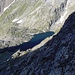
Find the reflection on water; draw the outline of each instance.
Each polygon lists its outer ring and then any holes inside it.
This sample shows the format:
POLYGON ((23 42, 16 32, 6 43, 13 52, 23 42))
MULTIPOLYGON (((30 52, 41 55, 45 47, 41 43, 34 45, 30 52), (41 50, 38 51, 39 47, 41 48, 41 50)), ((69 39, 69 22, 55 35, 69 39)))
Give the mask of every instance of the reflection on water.
POLYGON ((43 40, 48 37, 53 35, 55 33, 53 32, 47 32, 45 33, 35 34, 33 38, 28 42, 26 42, 17 46, 10 47, 2 49, 0 49, 0 53, 7 51, 12 52, 17 51, 19 49, 22 51, 26 50, 33 47, 38 44, 43 40))

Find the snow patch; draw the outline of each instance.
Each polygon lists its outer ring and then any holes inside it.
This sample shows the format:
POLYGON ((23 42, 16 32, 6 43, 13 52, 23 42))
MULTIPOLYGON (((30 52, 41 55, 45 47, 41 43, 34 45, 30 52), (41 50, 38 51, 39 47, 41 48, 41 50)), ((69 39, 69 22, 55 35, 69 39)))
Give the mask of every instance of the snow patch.
POLYGON ((67 12, 67 10, 62 17, 61 15, 60 22, 62 23, 64 19, 65 15, 66 17, 67 12))
POLYGON ((11 22, 15 22, 18 23, 18 24, 23 22, 23 20, 15 19, 11 22))
POLYGON ((24 20, 20 20, 16 23, 22 23, 23 21, 24 20))
POLYGON ((15 19, 11 22, 15 22, 19 20, 18 19, 15 19))
POLYGON ((5 7, 3 11, 5 11, 16 1, 14 0, 13 2, 6 7, 5 7))

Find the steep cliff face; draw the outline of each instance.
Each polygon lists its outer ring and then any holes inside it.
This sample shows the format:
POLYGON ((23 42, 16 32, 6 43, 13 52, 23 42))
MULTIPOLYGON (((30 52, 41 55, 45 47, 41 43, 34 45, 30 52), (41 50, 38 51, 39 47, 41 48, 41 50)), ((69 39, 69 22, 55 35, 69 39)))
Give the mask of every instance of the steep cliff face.
MULTIPOLYGON (((0 20, 0 48, 2 48, 12 46, 18 45, 26 41, 29 41, 32 37, 32 35, 43 32, 50 31, 50 30, 55 32, 57 33, 60 29, 62 26, 61 24, 59 27, 55 25, 61 17, 62 14, 62 17, 64 13, 65 13, 67 5, 68 0, 61 0, 63 1, 57 0, 52 0, 54 1, 50 0, 15 0, 13 4, 9 6, 9 8, 1 15, 0 20), (53 28, 55 27, 56 29, 53 28)), ((67 10, 69 10, 68 8, 67 10)), ((59 23, 58 24, 59 26, 59 23)))
POLYGON ((4 65, 0 67, 0 75, 5 75, 3 74, 10 75, 75 75, 75 12, 73 12, 68 18, 65 22, 59 33, 53 37, 50 41, 48 41, 45 45, 38 49, 33 52, 30 52, 22 57, 15 59, 9 60, 4 64, 2 64, 4 65))

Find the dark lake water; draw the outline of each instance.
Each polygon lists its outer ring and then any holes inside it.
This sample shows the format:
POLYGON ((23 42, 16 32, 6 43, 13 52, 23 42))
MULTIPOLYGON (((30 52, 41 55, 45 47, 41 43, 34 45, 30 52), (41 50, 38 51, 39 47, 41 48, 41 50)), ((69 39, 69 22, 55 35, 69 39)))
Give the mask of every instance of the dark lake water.
POLYGON ((19 49, 21 50, 19 51, 24 51, 28 49, 33 47, 38 44, 43 40, 48 37, 52 36, 54 33, 55 32, 47 32, 45 33, 35 34, 33 38, 29 41, 28 42, 24 42, 24 43, 17 46, 10 47, 2 49, 0 49, 0 53, 2 53, 6 51, 13 52, 18 50, 19 49))

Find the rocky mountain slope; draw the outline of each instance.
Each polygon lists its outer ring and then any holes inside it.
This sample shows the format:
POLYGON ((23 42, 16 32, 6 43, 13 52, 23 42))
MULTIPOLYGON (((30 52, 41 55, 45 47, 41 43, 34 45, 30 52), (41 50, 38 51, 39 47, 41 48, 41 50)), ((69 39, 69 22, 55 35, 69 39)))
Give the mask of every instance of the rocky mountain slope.
MULTIPOLYGON (((36 34, 44 32, 50 31, 50 30, 55 32, 56 34, 59 31, 62 26, 62 25, 59 24, 63 24, 58 22, 58 26, 55 25, 55 24, 61 17, 62 16, 65 14, 65 11, 70 9, 70 4, 69 7, 68 6, 68 0, 61 0, 63 1, 57 0, 52 0, 54 1, 50 0, 14 0, 14 2, 10 5, 8 9, 4 11, 0 18, 0 48, 10 47, 11 46, 15 46, 27 41, 28 41, 32 38, 34 34, 36 34), (54 29, 55 28, 57 29, 54 29)), ((75 4, 71 4, 73 7, 74 5, 75 4)), ((64 22, 63 19, 62 22, 64 22)), ((72 3, 74 2, 73 0, 72 3)), ((66 19, 65 17, 64 19, 66 19)))
POLYGON ((0 55, 0 75, 75 75, 75 37, 75 1, 73 0, 53 0, 13 0, 15 1, 7 6, 7 7, 3 13, 0 17, 0 55), (38 45, 32 48, 33 49, 27 49, 26 51, 26 46, 28 45, 23 45, 23 46, 25 50, 23 50, 21 50, 20 47, 23 49, 22 46, 22 44, 20 43, 26 42, 27 42, 26 44, 31 45, 34 43, 28 44, 28 41, 34 36, 36 36, 33 34, 46 33, 49 31, 51 31, 56 34, 49 37, 44 40, 38 45), (19 48, 18 48, 16 47, 20 46, 19 48), (13 48, 14 46, 15 48, 13 48), (16 46, 17 45, 19 46, 16 46), (5 49, 2 49, 3 48, 5 49), (16 52, 15 50, 16 49, 16 52), (6 51, 3 51, 4 50, 6 51))
POLYGON ((21 57, 14 59, 9 58, 11 59, 9 60, 4 64, 0 67, 0 75, 5 75, 3 74, 8 75, 75 75, 75 12, 73 12, 67 19, 64 24, 59 33, 56 35, 49 41, 43 46, 40 48, 34 51, 31 51, 27 54, 21 57))

